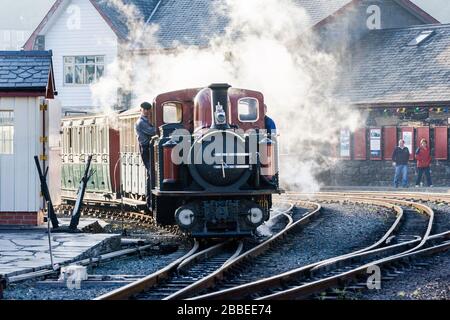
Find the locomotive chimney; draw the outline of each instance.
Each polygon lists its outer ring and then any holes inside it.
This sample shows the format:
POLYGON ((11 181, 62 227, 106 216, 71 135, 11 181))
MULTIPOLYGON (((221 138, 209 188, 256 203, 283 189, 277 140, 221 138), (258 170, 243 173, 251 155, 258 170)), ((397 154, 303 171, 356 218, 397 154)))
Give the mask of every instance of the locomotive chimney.
POLYGON ((212 84, 208 87, 211 89, 211 94, 212 112, 213 122, 211 128, 222 130, 231 128, 230 127, 227 121, 228 117, 228 90, 231 86, 228 84, 212 84))

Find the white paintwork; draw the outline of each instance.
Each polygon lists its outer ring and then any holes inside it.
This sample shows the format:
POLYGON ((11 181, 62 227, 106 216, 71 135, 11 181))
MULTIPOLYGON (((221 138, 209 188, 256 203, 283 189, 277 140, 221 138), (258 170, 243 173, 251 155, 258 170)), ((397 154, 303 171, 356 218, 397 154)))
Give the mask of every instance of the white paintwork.
POLYGON ((26 97, 0 97, 0 110, 14 110, 14 154, 10 155, 6 155, 0 154, 0 212, 37 212, 40 207, 39 183, 39 179, 36 171, 33 157, 40 154, 41 146, 39 140, 42 130, 42 124, 41 113, 39 110, 40 98, 26 97))
POLYGON ((61 127, 61 105, 60 101, 55 99, 56 100, 48 100, 48 121, 48 138, 49 136, 48 150, 49 162, 48 160, 49 171, 47 181, 53 205, 57 205, 61 204, 61 169, 62 165, 61 156, 62 153, 61 148, 61 133, 60 135, 61 127))
POLYGON ((63 3, 55 16, 41 33, 45 35, 45 42, 46 50, 53 50, 53 63, 56 86, 58 93, 58 99, 61 101, 63 110, 80 110, 93 109, 94 105, 91 92, 89 85, 64 85, 63 70, 63 56, 91 55, 105 55, 105 72, 108 71, 107 65, 111 63, 116 59, 118 50, 118 39, 116 35, 89 0, 68 0, 63 3))

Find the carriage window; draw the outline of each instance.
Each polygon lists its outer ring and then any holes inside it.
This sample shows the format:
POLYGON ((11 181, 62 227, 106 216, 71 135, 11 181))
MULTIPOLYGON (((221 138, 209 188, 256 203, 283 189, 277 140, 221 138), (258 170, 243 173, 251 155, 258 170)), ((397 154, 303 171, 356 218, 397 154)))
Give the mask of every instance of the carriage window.
POLYGON ((174 103, 170 102, 172 103, 165 103, 163 106, 163 122, 167 124, 168 123, 180 123, 182 120, 182 105, 180 104, 174 103))
POLYGON ((238 113, 239 121, 244 122, 253 122, 257 120, 259 115, 258 114, 258 100, 254 98, 243 98, 238 100, 238 113))

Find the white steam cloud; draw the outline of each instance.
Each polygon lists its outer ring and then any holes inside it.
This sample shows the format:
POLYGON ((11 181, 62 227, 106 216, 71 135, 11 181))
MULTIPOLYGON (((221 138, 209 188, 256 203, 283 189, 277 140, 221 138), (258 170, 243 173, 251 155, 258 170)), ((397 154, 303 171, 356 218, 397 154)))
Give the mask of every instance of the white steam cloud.
POLYGON ((129 43, 125 44, 117 61, 108 67, 107 75, 91 88, 98 104, 109 111, 116 102, 115 95, 118 88, 133 92, 136 105, 143 101, 152 101, 157 94, 176 89, 206 86, 215 82, 228 82, 234 87, 258 90, 264 94, 269 114, 277 124, 281 138, 281 165, 280 170, 282 185, 289 189, 312 192, 318 190, 320 186, 316 176, 333 165, 335 161, 329 146, 337 143, 340 128, 355 129, 361 121, 359 114, 346 105, 333 98, 333 89, 338 80, 339 62, 333 55, 317 50, 316 41, 306 11, 291 0, 214 0, 222 5, 216 15, 224 15, 230 20, 225 32, 212 38, 207 48, 180 45, 169 51, 158 47, 156 33, 158 26, 145 24, 138 16, 132 6, 122 4, 120 0, 108 0, 122 10, 127 19, 131 34, 129 43), (137 48, 151 48, 151 50, 134 50, 137 48))

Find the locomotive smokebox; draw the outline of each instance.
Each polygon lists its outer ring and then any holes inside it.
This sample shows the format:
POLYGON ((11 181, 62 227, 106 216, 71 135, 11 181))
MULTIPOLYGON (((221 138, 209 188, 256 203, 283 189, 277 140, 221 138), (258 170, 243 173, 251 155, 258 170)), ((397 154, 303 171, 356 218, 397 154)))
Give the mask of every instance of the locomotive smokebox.
POLYGON ((227 121, 228 117, 228 90, 231 86, 228 84, 212 84, 208 87, 211 89, 211 97, 212 111, 213 123, 211 128, 216 129, 222 130, 229 129, 230 127, 227 121))

